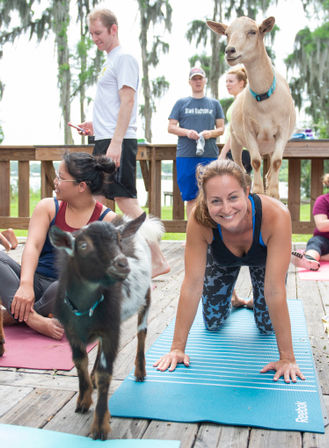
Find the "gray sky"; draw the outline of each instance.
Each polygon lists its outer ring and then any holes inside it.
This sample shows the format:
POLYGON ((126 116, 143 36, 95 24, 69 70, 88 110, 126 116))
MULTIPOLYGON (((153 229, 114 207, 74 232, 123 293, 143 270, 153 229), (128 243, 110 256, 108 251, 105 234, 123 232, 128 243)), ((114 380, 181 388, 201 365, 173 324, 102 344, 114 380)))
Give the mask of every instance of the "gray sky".
MULTIPOLYGON (((57 65, 53 39, 49 38, 39 44, 22 36, 14 45, 8 43, 4 48, 4 55, 0 63, 1 80, 5 83, 5 91, 0 107, 0 119, 5 135, 4 144, 12 145, 51 144, 63 144, 63 131, 60 127, 60 113, 58 105, 57 72, 57 65)), ((193 20, 210 18, 212 13, 212 0, 170 0, 173 7, 173 22, 172 33, 162 37, 170 44, 169 54, 161 57, 161 64, 152 76, 164 75, 170 83, 170 89, 157 105, 157 111, 152 122, 153 142, 158 143, 176 142, 176 137, 167 133, 167 119, 172 106, 178 98, 189 95, 188 75, 189 67, 188 58, 198 51, 186 41, 185 34, 189 23, 193 20)), ((283 60, 293 49, 294 38, 297 31, 307 25, 308 22, 298 0, 280 0, 278 6, 271 8, 266 16, 274 15, 280 30, 277 34, 274 48, 277 56, 276 65, 281 74, 286 75, 283 60)), ((119 25, 119 35, 122 46, 140 61, 140 48, 138 40, 139 29, 137 4, 135 0, 112 0, 103 4, 109 6, 118 17, 119 25)), ((71 121, 75 123, 80 122, 78 104, 72 103, 71 121)), ((224 77, 219 83, 220 97, 227 96, 224 77)), ((143 130, 139 122, 138 138, 143 137, 143 130)), ((79 137, 73 132, 75 142, 79 144, 79 137)), ((92 103, 87 113, 91 119, 92 103)), ((265 17, 261 16, 256 20, 260 23, 265 17)), ((93 98, 94 88, 89 93, 93 98)), ((76 36, 72 36, 72 43, 76 36)))

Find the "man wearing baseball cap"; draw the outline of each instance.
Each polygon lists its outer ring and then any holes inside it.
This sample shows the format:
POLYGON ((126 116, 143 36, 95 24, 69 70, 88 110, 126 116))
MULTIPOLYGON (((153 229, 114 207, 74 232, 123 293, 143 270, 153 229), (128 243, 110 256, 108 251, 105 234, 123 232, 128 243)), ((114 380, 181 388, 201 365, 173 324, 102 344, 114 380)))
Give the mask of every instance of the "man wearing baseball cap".
POLYGON ((205 71, 200 67, 192 67, 189 73, 189 81, 192 91, 192 95, 178 100, 174 106, 169 116, 168 132, 178 136, 178 140, 176 156, 177 176, 177 180, 183 201, 186 201, 186 210, 188 219, 195 203, 195 199, 198 193, 198 188, 196 178, 196 167, 199 163, 205 165, 218 158, 218 148, 216 144, 216 138, 224 133, 224 115, 219 101, 205 96, 205 86, 207 81, 205 71))

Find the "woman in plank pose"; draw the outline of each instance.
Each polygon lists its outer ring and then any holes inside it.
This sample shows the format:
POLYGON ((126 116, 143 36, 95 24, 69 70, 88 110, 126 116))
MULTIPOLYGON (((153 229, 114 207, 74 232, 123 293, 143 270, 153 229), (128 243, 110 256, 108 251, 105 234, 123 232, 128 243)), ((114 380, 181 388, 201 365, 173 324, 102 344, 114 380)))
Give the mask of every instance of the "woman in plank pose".
POLYGON ((279 201, 264 195, 249 194, 249 187, 242 169, 234 162, 228 159, 215 161, 204 167, 200 166, 197 171, 199 191, 196 205, 188 222, 185 255, 185 274, 180 294, 174 336, 170 353, 164 355, 155 364, 159 371, 174 370, 179 362, 189 366, 189 356, 185 352, 186 341, 202 296, 204 322, 207 329, 214 331, 218 330, 230 313, 232 292, 241 266, 249 266, 253 290, 253 312, 256 325, 262 334, 271 334, 275 332, 280 358, 267 364, 260 372, 275 370, 274 378, 276 382, 282 375, 287 383, 304 377, 296 363, 293 350, 290 321, 286 298, 285 279, 290 259, 291 249, 291 221, 289 211, 279 201))

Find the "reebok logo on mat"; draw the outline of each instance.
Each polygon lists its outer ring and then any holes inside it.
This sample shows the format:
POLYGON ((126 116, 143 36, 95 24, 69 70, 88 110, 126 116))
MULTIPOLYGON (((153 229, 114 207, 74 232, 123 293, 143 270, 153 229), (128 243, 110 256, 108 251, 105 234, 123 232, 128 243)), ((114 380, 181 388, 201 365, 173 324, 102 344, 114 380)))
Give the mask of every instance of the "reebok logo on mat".
POLYGON ((308 415, 307 402, 303 402, 297 401, 296 403, 296 407, 297 415, 296 422, 304 423, 308 423, 308 415))

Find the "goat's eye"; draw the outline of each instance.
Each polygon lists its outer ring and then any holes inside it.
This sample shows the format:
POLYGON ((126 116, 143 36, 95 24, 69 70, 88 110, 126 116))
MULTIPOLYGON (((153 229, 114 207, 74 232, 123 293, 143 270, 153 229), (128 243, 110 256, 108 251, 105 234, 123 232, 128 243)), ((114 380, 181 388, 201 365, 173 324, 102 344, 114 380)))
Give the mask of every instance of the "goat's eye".
POLYGON ((82 241, 80 242, 79 242, 78 246, 79 250, 83 251, 87 250, 88 246, 87 242, 86 241, 82 241))
POLYGON ((256 31, 254 30, 250 30, 249 32, 248 30, 248 35, 256 35, 256 31))

